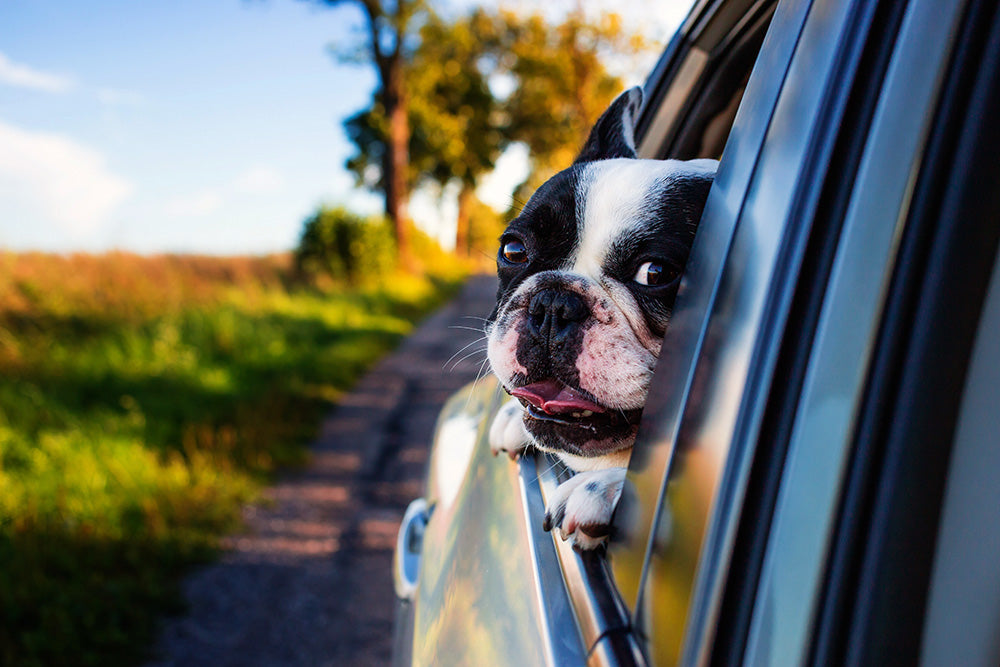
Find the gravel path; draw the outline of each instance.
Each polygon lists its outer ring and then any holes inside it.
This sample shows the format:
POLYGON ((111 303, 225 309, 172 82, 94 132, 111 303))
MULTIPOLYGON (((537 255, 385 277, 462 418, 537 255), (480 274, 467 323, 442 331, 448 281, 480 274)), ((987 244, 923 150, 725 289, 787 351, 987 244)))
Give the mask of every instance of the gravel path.
MULTIPOLYGON (((425 321, 397 350, 360 381, 322 425, 309 467, 284 477, 264 494, 273 503, 246 508, 247 532, 227 539, 228 550, 219 562, 190 576, 183 587, 190 606, 188 616, 167 621, 156 649, 158 660, 149 666, 261 666, 378 665, 389 664, 395 606, 390 569, 396 533, 407 503, 420 494, 430 437, 438 411, 449 394, 475 378, 485 354, 474 354, 447 373, 443 368, 449 357, 477 338, 476 327, 492 308, 496 289, 495 277, 480 276, 473 278, 456 299, 425 321)), ((474 343, 456 359, 482 346, 474 343)))

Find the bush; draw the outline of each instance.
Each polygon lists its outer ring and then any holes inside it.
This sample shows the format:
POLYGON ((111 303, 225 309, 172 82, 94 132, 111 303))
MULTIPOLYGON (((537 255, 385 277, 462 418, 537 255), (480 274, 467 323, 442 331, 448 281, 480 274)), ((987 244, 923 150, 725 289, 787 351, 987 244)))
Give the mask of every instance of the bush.
POLYGON ((300 275, 312 279, 326 275, 335 281, 355 285, 371 282, 380 282, 381 277, 394 272, 396 268, 396 247, 391 227, 388 221, 380 216, 364 217, 351 212, 342 207, 324 208, 306 221, 295 255, 296 267, 300 275))

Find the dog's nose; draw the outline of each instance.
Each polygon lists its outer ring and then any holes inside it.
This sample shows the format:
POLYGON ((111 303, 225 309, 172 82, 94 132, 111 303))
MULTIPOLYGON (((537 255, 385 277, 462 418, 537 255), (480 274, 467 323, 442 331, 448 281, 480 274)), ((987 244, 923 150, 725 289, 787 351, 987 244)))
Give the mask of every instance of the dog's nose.
POLYGON ((575 293, 556 289, 545 289, 535 294, 528 303, 528 323, 530 331, 537 336, 550 342, 559 342, 577 329, 579 324, 588 318, 590 313, 581 296, 575 293))

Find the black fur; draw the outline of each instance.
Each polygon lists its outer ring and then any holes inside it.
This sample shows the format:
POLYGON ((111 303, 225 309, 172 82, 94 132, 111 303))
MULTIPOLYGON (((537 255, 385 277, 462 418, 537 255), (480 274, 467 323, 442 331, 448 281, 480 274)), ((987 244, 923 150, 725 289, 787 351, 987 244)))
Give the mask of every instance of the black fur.
POLYGON ((634 142, 634 128, 643 97, 641 88, 634 87, 619 96, 598 120, 589 135, 574 164, 614 158, 637 158, 634 142))
POLYGON ((675 178, 650 191, 648 201, 639 217, 642 232, 616 240, 612 245, 602 267, 605 274, 627 285, 639 304, 650 330, 657 335, 664 335, 671 309, 712 181, 711 177, 686 176, 675 178), (655 286, 640 285, 632 280, 638 268, 647 261, 658 261, 673 278, 663 285, 655 286))
MULTIPOLYGON (((527 278, 542 271, 559 269, 569 257, 577 241, 576 211, 577 207, 577 193, 581 167, 571 167, 548 180, 535 192, 519 215, 512 221, 501 237, 497 260, 499 283, 497 300, 500 304, 527 278), (515 239, 523 243, 528 253, 528 261, 523 264, 511 264, 505 260, 502 254, 504 243, 515 239)), ((497 310, 488 318, 491 322, 496 316, 497 310)))

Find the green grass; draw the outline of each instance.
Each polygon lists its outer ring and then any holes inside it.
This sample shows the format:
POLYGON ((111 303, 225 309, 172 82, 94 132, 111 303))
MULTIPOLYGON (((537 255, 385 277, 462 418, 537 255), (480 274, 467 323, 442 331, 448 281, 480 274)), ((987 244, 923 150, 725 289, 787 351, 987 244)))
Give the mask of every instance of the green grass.
POLYGON ((319 418, 371 363, 405 336, 418 318, 443 301, 458 283, 458 278, 395 278, 386 286, 353 291, 329 288, 321 292, 290 287, 283 261, 155 258, 115 255, 103 258, 0 255, 0 665, 132 665, 145 657, 162 613, 179 610, 178 579, 191 565, 212 558, 219 536, 238 527, 240 505, 253 498, 272 470, 306 460, 304 444, 314 434, 319 418))

